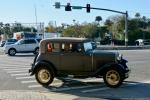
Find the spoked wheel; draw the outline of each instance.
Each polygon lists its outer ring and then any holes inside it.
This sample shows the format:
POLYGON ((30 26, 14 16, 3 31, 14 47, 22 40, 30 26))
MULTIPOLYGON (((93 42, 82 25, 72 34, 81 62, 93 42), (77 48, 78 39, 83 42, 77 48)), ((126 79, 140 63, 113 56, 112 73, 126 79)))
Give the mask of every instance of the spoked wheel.
POLYGON ((38 68, 36 73, 35 74, 35 75, 37 82, 44 86, 47 86, 52 83, 54 78, 54 73, 53 75, 54 72, 48 68, 46 67, 41 67, 39 68, 38 68))
POLYGON ((108 69, 105 73, 103 77, 105 84, 109 87, 114 88, 118 87, 122 84, 123 80, 124 80, 122 71, 116 68, 112 68, 114 69, 108 69))

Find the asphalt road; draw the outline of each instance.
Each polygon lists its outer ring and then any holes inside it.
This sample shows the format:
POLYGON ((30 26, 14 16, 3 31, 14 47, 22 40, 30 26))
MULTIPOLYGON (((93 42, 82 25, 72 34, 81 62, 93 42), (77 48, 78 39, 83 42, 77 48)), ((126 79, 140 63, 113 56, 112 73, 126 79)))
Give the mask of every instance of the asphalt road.
POLYGON ((30 67, 30 63, 32 63, 34 55, 30 54, 18 54, 14 57, 10 57, 6 55, 0 55, 0 90, 19 90, 40 91, 45 91, 51 93, 60 93, 58 94, 69 96, 73 98, 76 98, 76 100, 98 100, 99 98, 108 99, 137 99, 137 98, 150 100, 150 96, 150 50, 120 50, 119 52, 123 54, 125 59, 129 60, 128 65, 131 70, 131 73, 129 78, 125 80, 124 84, 119 88, 113 89, 106 87, 102 79, 93 78, 83 79, 74 79, 68 78, 64 80, 55 79, 51 86, 47 87, 43 87, 37 83, 34 77, 29 76, 28 71, 30 67))

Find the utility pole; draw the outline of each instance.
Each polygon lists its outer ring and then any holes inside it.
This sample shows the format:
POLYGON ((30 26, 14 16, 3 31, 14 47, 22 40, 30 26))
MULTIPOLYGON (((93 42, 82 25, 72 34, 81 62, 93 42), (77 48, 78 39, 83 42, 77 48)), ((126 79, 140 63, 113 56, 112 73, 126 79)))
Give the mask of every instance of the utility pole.
POLYGON ((125 17, 125 46, 128 46, 128 12, 126 10, 125 17))
POLYGON ((35 13, 35 20, 37 29, 38 31, 37 19, 37 10, 36 5, 34 5, 35 13))

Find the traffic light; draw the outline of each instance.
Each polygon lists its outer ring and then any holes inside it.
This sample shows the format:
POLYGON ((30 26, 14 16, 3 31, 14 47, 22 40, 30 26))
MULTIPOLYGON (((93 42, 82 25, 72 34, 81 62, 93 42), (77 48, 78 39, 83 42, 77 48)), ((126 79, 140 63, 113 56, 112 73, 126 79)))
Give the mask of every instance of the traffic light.
POLYGON ((67 3, 66 7, 65 5, 65 11, 71 11, 71 8, 70 3, 67 3))
POLYGON ((58 9, 60 8, 60 2, 55 2, 55 8, 58 9))
POLYGON ((88 4, 87 3, 86 8, 87 13, 90 13, 90 4, 88 4))

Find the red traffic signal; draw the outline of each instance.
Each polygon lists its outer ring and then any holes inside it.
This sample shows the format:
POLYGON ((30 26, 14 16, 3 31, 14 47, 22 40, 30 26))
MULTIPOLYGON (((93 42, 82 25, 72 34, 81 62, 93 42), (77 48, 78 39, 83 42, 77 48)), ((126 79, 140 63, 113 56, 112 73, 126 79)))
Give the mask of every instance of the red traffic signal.
POLYGON ((88 4, 87 3, 86 8, 87 13, 90 13, 90 4, 88 4))

